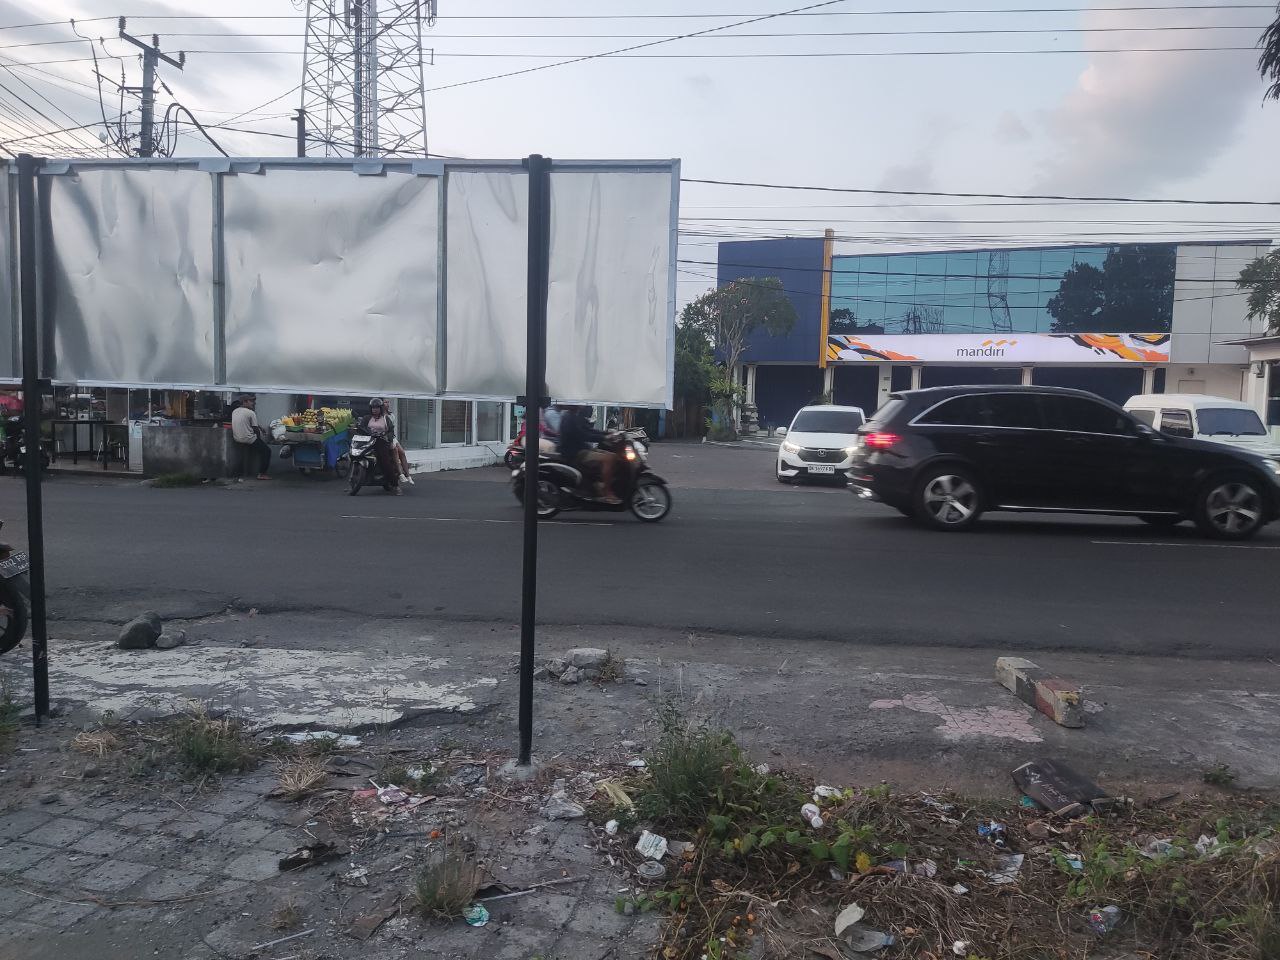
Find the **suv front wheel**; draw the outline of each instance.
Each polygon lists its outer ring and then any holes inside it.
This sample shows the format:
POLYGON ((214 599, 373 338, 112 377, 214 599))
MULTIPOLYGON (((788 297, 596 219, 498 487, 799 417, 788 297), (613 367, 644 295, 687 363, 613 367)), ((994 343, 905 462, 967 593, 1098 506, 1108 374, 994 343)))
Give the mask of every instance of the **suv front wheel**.
POLYGON ((974 524, 982 513, 981 492, 977 482, 969 472, 958 466, 943 465, 925 470, 917 484, 913 505, 916 518, 935 529, 953 531, 966 529, 974 524))
POLYGON ((1265 523, 1265 500, 1259 483, 1251 477, 1239 475, 1229 475, 1211 480, 1202 488, 1195 503, 1194 518, 1197 527, 1202 534, 1218 539, 1245 540, 1257 533, 1265 523))

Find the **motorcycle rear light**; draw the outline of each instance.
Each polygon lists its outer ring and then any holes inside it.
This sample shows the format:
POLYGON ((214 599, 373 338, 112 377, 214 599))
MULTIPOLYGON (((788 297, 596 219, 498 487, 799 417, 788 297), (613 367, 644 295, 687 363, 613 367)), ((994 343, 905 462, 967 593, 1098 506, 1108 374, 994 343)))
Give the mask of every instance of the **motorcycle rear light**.
POLYGON ((889 433, 874 432, 865 434, 863 438, 865 445, 874 449, 886 449, 890 448, 899 442, 901 438, 897 434, 889 433))
POLYGON ((637 457, 636 451, 632 446, 627 446, 625 452, 625 458, 629 461, 634 461, 637 457))

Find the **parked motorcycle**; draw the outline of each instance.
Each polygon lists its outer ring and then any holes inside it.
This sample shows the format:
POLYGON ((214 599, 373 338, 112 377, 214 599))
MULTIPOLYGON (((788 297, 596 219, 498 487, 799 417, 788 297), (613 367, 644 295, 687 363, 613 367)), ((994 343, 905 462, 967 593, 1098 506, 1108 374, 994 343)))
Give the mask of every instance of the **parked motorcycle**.
MULTIPOLYGON (((25 470, 26 460, 26 448, 24 426, 24 418, 20 416, 12 416, 6 419, 4 443, 0 453, 0 473, 6 473, 10 468, 20 473, 25 470)), ((50 467, 51 459, 47 443, 41 438, 40 445, 41 470, 50 467)))
POLYGON ((0 543, 0 653, 5 653, 17 645, 26 633, 30 614, 30 586, 28 578, 29 562, 26 554, 16 550, 9 544, 0 543))
MULTIPOLYGON (((393 486, 391 478, 384 476, 378 461, 378 444, 388 444, 386 437, 369 435, 357 431, 352 434, 349 453, 343 455, 342 460, 350 463, 348 479, 349 495, 356 496, 362 487, 368 485, 380 485, 389 492, 393 486)), ((339 472, 345 472, 339 463, 339 472)))
MULTIPOLYGON (((594 478, 588 478, 576 467, 556 458, 540 460, 538 474, 538 515, 540 519, 549 519, 566 510, 605 511, 621 512, 629 509, 638 519, 647 522, 660 522, 671 511, 672 499, 666 481, 649 468, 646 451, 642 442, 622 433, 614 433, 600 447, 610 450, 617 458, 613 482, 620 502, 611 504, 596 496, 594 478)), ((522 504, 524 498, 526 465, 522 463, 512 472, 513 494, 522 504)))

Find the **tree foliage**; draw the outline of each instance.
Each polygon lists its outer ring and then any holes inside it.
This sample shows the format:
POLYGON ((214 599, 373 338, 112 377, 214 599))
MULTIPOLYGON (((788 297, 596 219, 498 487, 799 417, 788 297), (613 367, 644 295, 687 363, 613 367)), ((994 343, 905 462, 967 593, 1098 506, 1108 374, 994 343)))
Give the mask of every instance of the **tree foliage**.
POLYGON ((714 372, 714 358, 711 344, 704 332, 702 326, 695 318, 698 308, 692 303, 685 307, 675 337, 674 393, 691 401, 704 403, 709 399, 711 382, 714 372))
POLYGON ((1271 84, 1264 95, 1264 99, 1268 98, 1280 100, 1280 3, 1277 4, 1277 18, 1266 29, 1260 38, 1259 45, 1262 49, 1258 63, 1258 69, 1264 81, 1270 80, 1271 84))
POLYGON ((727 369, 732 370, 739 364, 751 335, 759 331, 774 335, 784 335, 794 327, 797 315, 778 278, 746 278, 731 282, 707 293, 690 304, 685 311, 686 320, 695 325, 712 345, 727 369))
POLYGON ((1236 282, 1239 289, 1249 291, 1247 302, 1248 318, 1252 320, 1261 318, 1266 322, 1269 332, 1280 333, 1280 249, 1276 249, 1246 265, 1236 282))
POLYGON ((1115 332, 1166 332, 1171 328, 1176 258, 1176 247, 1157 244, 1136 244, 1111 248, 1101 268, 1087 263, 1076 263, 1064 275, 1057 292, 1046 304, 1047 311, 1054 319, 1051 331, 1058 333, 1115 332))

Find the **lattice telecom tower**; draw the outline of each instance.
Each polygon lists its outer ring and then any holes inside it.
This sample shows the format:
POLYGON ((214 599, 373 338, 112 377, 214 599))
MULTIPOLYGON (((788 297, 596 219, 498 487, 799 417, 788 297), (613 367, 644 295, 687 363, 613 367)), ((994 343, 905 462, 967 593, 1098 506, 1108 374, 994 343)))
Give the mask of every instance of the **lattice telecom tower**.
POLYGON ((427 152, 422 36, 423 26, 435 24, 436 0, 308 0, 301 106, 308 154, 331 156, 425 156, 427 152))
POLYGON ((1000 250, 989 253, 987 284, 987 298, 993 331, 1001 333, 1012 332, 1013 327, 1008 296, 1008 279, 1010 258, 1008 250, 1000 250))

